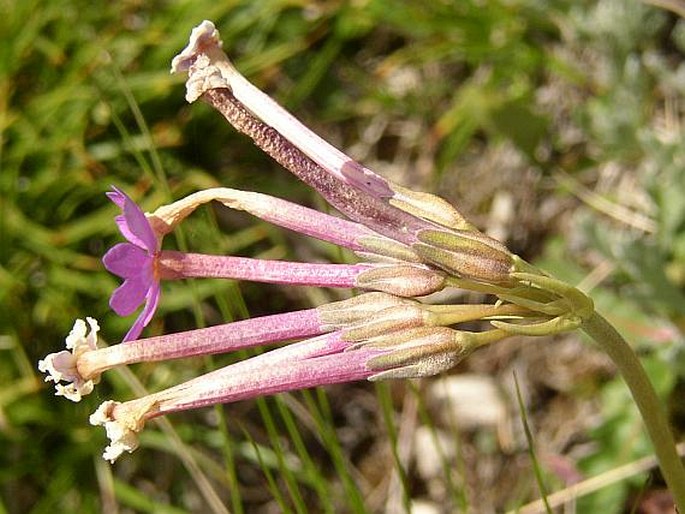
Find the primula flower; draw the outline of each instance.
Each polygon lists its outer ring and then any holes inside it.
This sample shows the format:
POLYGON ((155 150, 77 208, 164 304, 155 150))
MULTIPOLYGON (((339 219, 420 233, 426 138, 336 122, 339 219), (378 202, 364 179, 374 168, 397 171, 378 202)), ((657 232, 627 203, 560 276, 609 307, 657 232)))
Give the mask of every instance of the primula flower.
POLYGON ((86 318, 92 330, 88 333, 83 320, 76 320, 73 328, 66 340, 66 350, 51 354, 39 362, 39 370, 47 374, 46 381, 55 382, 56 396, 64 396, 71 401, 79 402, 83 396, 90 394, 103 372, 118 366, 142 362, 151 362, 225 352, 292 339, 317 335, 333 330, 333 325, 323 322, 316 308, 294 312, 262 317, 186 332, 130 341, 126 344, 97 348, 98 324, 93 318, 86 318))
POLYGON ((40 370, 48 373, 48 380, 56 382, 57 393, 77 402, 92 390, 102 373, 117 366, 223 352, 295 338, 306 339, 207 374, 171 388, 125 403, 106 401, 91 418, 91 423, 104 425, 111 442, 103 457, 113 461, 124 451, 132 451, 137 445, 137 434, 148 419, 173 412, 315 386, 365 379, 379 379, 431 375, 453 366, 474 349, 505 337, 507 333, 498 329, 477 333, 454 330, 446 326, 484 317, 501 318, 513 315, 525 315, 527 311, 512 305, 504 306, 485 305, 431 306, 385 293, 369 293, 312 309, 251 319, 209 328, 144 339, 100 349, 96 347, 97 324, 90 318, 91 332, 87 335, 84 322, 78 319, 66 343, 72 352, 65 351, 50 355, 39 364, 40 370))
POLYGON ((361 348, 345 352, 352 345, 342 340, 338 332, 293 344, 214 371, 168 389, 126 402, 105 401, 90 418, 90 424, 104 427, 110 442, 103 454, 103 458, 113 463, 123 452, 133 452, 138 446, 138 435, 148 420, 170 413, 253 398, 260 396, 310 387, 365 379, 377 373, 369 364, 375 357, 385 354, 387 350, 361 348))
POLYGON ((237 71, 221 48, 223 43, 213 23, 204 21, 192 31, 188 46, 172 61, 171 72, 188 72, 186 100, 192 102, 200 98, 221 113, 236 129, 252 138, 255 144, 303 181, 313 187, 335 208, 347 217, 404 246, 404 252, 399 256, 395 253, 396 245, 371 246, 370 251, 392 258, 406 259, 408 253, 419 261, 441 268, 457 277, 509 286, 515 281, 511 276, 515 263, 513 256, 503 244, 478 231, 451 205, 441 198, 425 193, 416 193, 390 182, 354 160, 315 134, 271 98, 253 85, 237 71))
POLYGON ((112 401, 105 401, 90 418, 91 424, 104 426, 110 441, 102 457, 112 462, 125 452, 131 452, 138 447, 138 434, 149 419, 175 412, 316 386, 367 379, 374 380, 432 375, 455 365, 475 349, 506 337, 507 333, 499 328, 479 333, 455 330, 447 326, 483 318, 496 319, 530 315, 531 311, 512 305, 429 305, 383 293, 369 293, 312 309, 251 319, 214 327, 132 341, 127 344, 98 349, 96 345, 97 323, 89 318, 92 329, 87 335, 83 321, 78 319, 66 343, 72 352, 65 351, 49 355, 38 367, 49 374, 47 380, 56 382, 57 393, 74 401, 91 392, 102 373, 117 366, 223 352, 295 338, 309 338, 209 373, 165 390, 123 403, 112 401))
POLYGON ((124 316, 130 314, 145 300, 145 307, 125 337, 125 342, 137 339, 154 314, 160 298, 160 281, 190 278, 221 278, 283 284, 347 288, 355 287, 392 293, 401 296, 422 296, 436 291, 444 287, 444 274, 419 263, 365 263, 351 264, 305 263, 181 252, 159 249, 162 237, 200 205, 215 199, 235 209, 247 210, 266 220, 360 252, 372 244, 383 244, 385 239, 362 225, 314 211, 273 197, 223 188, 212 189, 190 195, 147 215, 121 190, 115 188, 108 195, 124 212, 115 219, 122 233, 130 242, 117 244, 109 250, 102 259, 107 270, 125 279, 124 283, 112 294, 110 305, 117 314, 124 316))
MULTIPOLYGON (((349 344, 372 344, 379 347, 396 348, 402 345, 399 331, 405 331, 403 337, 412 339, 415 347, 419 341, 429 350, 407 355, 401 362, 395 350, 393 366, 407 366, 393 370, 394 374, 412 372, 412 376, 429 374, 435 372, 424 358, 429 352, 438 355, 450 353, 438 344, 430 348, 425 342, 426 337, 435 337, 441 329, 436 328, 483 318, 502 319, 514 315, 524 316, 531 311, 511 305, 477 305, 431 306, 385 293, 373 292, 310 309, 249 319, 212 327, 131 341, 126 344, 97 348, 98 324, 93 318, 86 318, 92 330, 87 332, 85 323, 78 319, 66 340, 67 350, 51 354, 39 362, 39 370, 48 374, 46 381, 56 382, 56 394, 77 402, 92 391, 102 373, 115 367, 143 362, 152 362, 227 352, 290 340, 316 336, 335 331, 349 344), (418 372, 415 366, 420 363, 424 371, 418 372), (392 333, 392 342, 383 338, 392 333)), ((480 336, 481 344, 502 331, 493 331, 486 336, 480 336)), ((432 362, 434 366, 443 359, 435 357, 432 362)))
POLYGON ((374 380, 432 375, 452 367, 477 348, 506 337, 506 332, 497 329, 480 333, 463 332, 440 326, 432 326, 412 315, 403 315, 397 320, 397 309, 388 306, 388 319, 376 316, 373 323, 345 324, 344 328, 280 348, 214 371, 168 389, 126 402, 105 401, 90 418, 91 424, 103 426, 110 441, 102 456, 113 463, 123 452, 133 452, 138 446, 138 435, 148 420, 170 413, 312 387, 367 379, 374 380))
POLYGON ((158 306, 160 295, 160 281, 158 276, 156 262, 160 248, 160 241, 140 207, 120 189, 113 187, 113 191, 107 193, 108 198, 120 208, 122 212, 115 220, 122 234, 129 242, 120 243, 111 248, 102 259, 107 270, 125 280, 113 293, 110 298, 110 306, 119 316, 129 316, 145 301, 145 306, 122 341, 128 341, 138 338, 144 327, 148 325, 158 306))
POLYGON ((99 379, 99 375, 94 378, 84 378, 78 367, 78 361, 81 356, 97 349, 97 334, 99 330, 99 326, 96 320, 90 317, 86 319, 91 331, 87 330, 86 323, 82 320, 77 320, 66 339, 66 350, 48 355, 45 359, 39 361, 38 368, 42 373, 47 373, 46 381, 55 381, 56 396, 63 396, 72 401, 79 402, 83 396, 91 393, 94 385, 99 379), (66 385, 59 383, 66 381, 66 385))
MULTIPOLYGON (((291 228, 298 228, 303 232, 355 250, 361 249, 355 240, 371 233, 364 226, 336 218, 270 196, 223 188, 212 189, 197 193, 159 209, 148 217, 136 203, 120 189, 114 187, 106 196, 123 211, 115 220, 122 234, 129 242, 116 244, 103 256, 103 264, 108 271, 124 279, 123 284, 112 293, 109 306, 120 316, 131 315, 145 300, 145 307, 124 338, 124 342, 137 339, 153 317, 159 303, 161 278, 184 278, 194 276, 188 270, 191 258, 184 259, 186 274, 179 272, 178 261, 183 260, 177 252, 171 259, 174 263, 166 267, 166 276, 162 276, 159 265, 161 240, 164 235, 172 231, 174 227, 200 205, 215 199, 234 209, 245 210, 274 223, 291 228)), ((224 262, 224 278, 241 278, 225 274, 226 264, 236 269, 236 261, 229 263, 224 262)), ((243 265, 249 266, 251 260, 242 260, 243 265)), ((208 276, 204 265, 204 276, 208 276)), ((260 270, 253 269, 256 275, 260 270)))
POLYGON ((513 334, 540 336, 581 328, 600 344, 621 370, 647 424, 665 478, 682 511, 685 507, 685 472, 659 401, 632 349, 603 317, 596 313, 591 299, 574 287, 553 278, 509 252, 503 244, 478 231, 448 202, 427 193, 416 193, 389 182, 324 141, 239 74, 222 51, 219 35, 211 22, 205 21, 193 31, 189 45, 172 63, 172 71, 188 71, 187 100, 202 98, 273 158, 311 186, 351 221, 341 220, 263 195, 220 188, 201 192, 146 216, 125 194, 116 188, 107 196, 123 210, 116 222, 128 242, 113 247, 104 258, 107 269, 125 279, 109 300, 116 313, 128 315, 145 302, 144 308, 124 340, 136 339, 153 314, 159 300, 160 280, 190 277, 220 277, 281 283, 377 289, 386 293, 372 293, 308 310, 253 319, 210 328, 140 340, 99 350, 96 345, 98 327, 95 320, 77 321, 67 340, 67 349, 40 360, 39 369, 56 383, 57 394, 76 401, 91 391, 103 372, 115 366, 221 352, 293 338, 303 340, 226 367, 168 389, 123 403, 108 400, 91 417, 91 424, 103 425, 111 442, 103 456, 110 461, 138 446, 137 436, 147 420, 173 412, 321 385, 364 379, 426 377, 449 369, 474 350, 513 334), (295 263, 161 251, 160 239, 199 205, 214 199, 281 225, 353 250, 367 262, 350 265, 295 263), (497 296, 496 305, 429 305, 397 296, 420 296, 451 286, 497 296), (493 327, 477 332, 462 331, 451 325, 478 320, 489 321, 493 327))

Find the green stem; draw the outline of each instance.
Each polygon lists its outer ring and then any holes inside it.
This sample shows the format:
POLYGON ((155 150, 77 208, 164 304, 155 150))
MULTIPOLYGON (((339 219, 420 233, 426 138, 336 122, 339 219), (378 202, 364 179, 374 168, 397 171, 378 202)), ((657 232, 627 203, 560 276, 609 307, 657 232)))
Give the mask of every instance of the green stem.
POLYGON ((659 399, 651 383, 635 353, 624 339, 607 320, 595 312, 591 318, 583 323, 582 328, 609 356, 618 368, 629 388, 641 414, 654 447, 657 458, 664 478, 672 494, 679 512, 685 513, 685 469, 677 453, 674 438, 669 426, 665 412, 659 399))
POLYGON ((465 322, 486 319, 521 317, 531 314, 531 311, 520 306, 509 304, 494 305, 490 304, 460 304, 456 305, 428 305, 423 307, 429 312, 431 323, 435 325, 447 326, 465 322))

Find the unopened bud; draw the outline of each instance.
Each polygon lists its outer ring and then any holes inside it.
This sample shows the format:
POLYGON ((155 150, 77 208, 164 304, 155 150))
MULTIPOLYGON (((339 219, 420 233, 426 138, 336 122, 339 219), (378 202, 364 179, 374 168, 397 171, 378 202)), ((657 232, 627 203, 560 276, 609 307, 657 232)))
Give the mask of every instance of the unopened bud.
POLYGON ((427 295, 443 289, 445 282, 445 275, 438 271, 411 265, 389 265, 387 266, 380 266, 361 273, 356 279, 356 286, 368 289, 373 289, 404 297, 414 297, 427 295))
POLYGON ((419 231, 417 236, 420 242, 411 246, 421 257, 447 271, 456 274, 460 277, 478 280, 490 283, 505 283, 511 280, 510 274, 513 264, 512 255, 503 244, 478 232, 451 232, 429 229, 419 231))

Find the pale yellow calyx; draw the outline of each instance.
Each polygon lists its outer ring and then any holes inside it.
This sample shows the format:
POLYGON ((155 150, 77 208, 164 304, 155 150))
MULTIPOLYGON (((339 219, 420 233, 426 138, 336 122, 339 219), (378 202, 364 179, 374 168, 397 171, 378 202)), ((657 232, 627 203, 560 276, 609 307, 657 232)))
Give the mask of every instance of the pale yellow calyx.
POLYGON ((449 228, 468 231, 475 230, 475 227, 466 220, 457 209, 444 199, 435 195, 423 192, 416 192, 392 183, 391 188, 396 194, 389 200, 390 204, 406 212, 449 228))
POLYGON ((407 264, 398 264, 396 265, 385 265, 372 268, 359 274, 356 280, 356 285, 361 288, 372 289, 403 297, 415 297, 428 295, 442 289, 445 284, 445 276, 442 272, 426 267, 407 264))
POLYGON ((489 284, 509 284, 512 280, 510 274, 513 270, 513 256, 503 244, 477 231, 425 229, 420 231, 417 235, 419 242, 412 244, 412 249, 425 260, 458 277, 475 280, 489 284))
POLYGON ((339 330, 354 324, 362 323, 378 313, 392 307, 414 305, 415 301, 380 292, 371 292, 358 295, 349 299, 322 305, 317 308, 322 325, 326 331, 339 330))
POLYGON ((427 323, 428 314, 419 303, 405 304, 386 308, 369 316, 365 319, 342 329, 342 337, 345 341, 356 342, 360 342, 403 330, 423 326, 427 323))
POLYGON ((506 332, 499 330, 492 330, 478 333, 454 330, 446 327, 436 327, 424 326, 371 338, 350 348, 353 349, 362 347, 388 350, 388 352, 372 358, 367 363, 368 368, 379 371, 370 376, 369 381, 403 378, 418 378, 432 376, 452 368, 477 348, 500 340, 507 336, 506 332))
POLYGON ((46 382, 55 381, 56 396, 61 396, 78 403, 82 397, 92 392, 95 384, 99 381, 99 376, 89 377, 83 377, 80 373, 77 366, 78 360, 83 354, 97 349, 97 334, 99 330, 99 325, 95 319, 89 317, 85 319, 90 327, 89 333, 85 322, 79 319, 75 321, 74 325, 66 340, 66 350, 48 355, 45 359, 39 360, 38 367, 39 371, 47 373, 46 382))

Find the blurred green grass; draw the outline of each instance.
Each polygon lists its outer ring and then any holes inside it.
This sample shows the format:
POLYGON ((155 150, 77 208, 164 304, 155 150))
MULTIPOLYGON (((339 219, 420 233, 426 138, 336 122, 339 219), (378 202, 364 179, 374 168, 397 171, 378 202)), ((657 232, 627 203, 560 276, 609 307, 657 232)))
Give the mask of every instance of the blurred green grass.
MULTIPOLYGON (((419 389, 403 384, 360 384, 282 396, 174 417, 144 432, 141 449, 110 467, 99 460, 105 436, 87 424, 87 417, 104 398, 132 398, 142 386, 154 391, 232 361, 234 356, 135 367, 134 372, 108 375, 96 396, 77 405, 55 399, 36 372, 36 360, 60 347, 75 318, 90 315, 101 321, 104 336, 114 344, 130 324, 109 312, 106 300, 117 283, 100 265, 100 256, 119 239, 112 218, 116 211, 103 195, 111 183, 124 188, 148 210, 200 188, 218 185, 257 190, 325 208, 317 197, 246 142, 206 106, 185 104, 182 79, 168 75, 170 59, 185 45, 190 29, 204 18, 213 19, 236 66, 318 132, 374 168, 407 185, 441 193, 482 226, 497 231, 515 251, 567 279, 594 287, 592 295, 642 353, 679 430, 684 429, 683 390, 685 307, 685 150, 682 127, 684 79, 685 23, 674 14, 638 2, 611 0, 591 2, 517 0, 444 2, 369 0, 363 2, 233 1, 117 2, 2 0, 0 6, 0 380, 0 512, 202 512, 226 508, 234 512, 382 512, 391 495, 391 476, 400 481, 401 509, 422 498, 443 509, 483 512, 513 508, 537 496, 533 475, 517 471, 515 485, 496 480, 467 457, 483 442, 477 435, 446 429, 463 450, 464 464, 445 460, 437 491, 418 475, 402 444, 402 414, 410 401, 419 401, 421 423, 441 432, 419 389), (482 480, 480 489, 457 470, 468 469, 482 480)), ((568 389, 534 390, 528 400, 529 420, 537 441, 552 441, 542 450, 566 455, 586 475, 604 471, 650 452, 624 387, 604 367, 585 374, 582 354, 576 378, 568 389), (597 422, 580 421, 572 439, 563 444, 545 435, 565 421, 544 422, 551 397, 594 406, 597 422)), ((321 303, 337 297, 337 292, 200 281, 165 286, 161 310, 147 334, 175 331, 321 303)), ((347 259, 337 249, 290 235, 245 216, 207 208, 192 217, 172 245, 199 251, 298 259, 347 259)), ((643 488, 643 475, 584 499, 581 512, 619 512, 625 499, 643 488)), ((518 437, 513 457, 503 450, 482 456, 482 460, 519 471, 516 452, 525 452, 525 438, 518 437)), ((498 377, 507 366, 494 363, 495 351, 480 357, 498 377)), ((516 360, 521 342, 513 342, 509 360, 516 360)), ((560 341, 541 343, 552 356, 560 341)))

